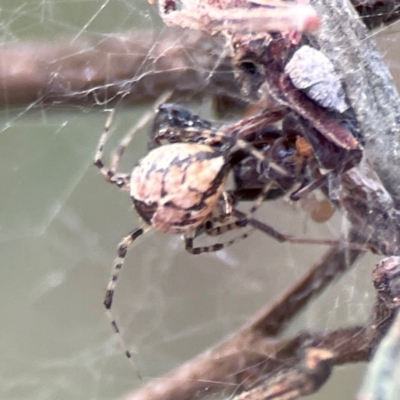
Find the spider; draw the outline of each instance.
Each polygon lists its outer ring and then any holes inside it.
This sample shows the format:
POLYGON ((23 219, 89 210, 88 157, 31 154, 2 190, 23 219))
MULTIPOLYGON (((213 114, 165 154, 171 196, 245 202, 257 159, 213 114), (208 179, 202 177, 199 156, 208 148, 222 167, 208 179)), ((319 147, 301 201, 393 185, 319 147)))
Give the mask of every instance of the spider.
POLYGON ((216 243, 210 246, 194 247, 194 239, 203 233, 212 236, 218 236, 228 231, 245 227, 260 204, 270 185, 266 185, 247 214, 240 214, 239 218, 235 218, 233 213, 234 209, 231 199, 225 188, 227 177, 236 157, 242 158, 244 154, 249 154, 261 163, 265 157, 260 152, 243 140, 234 136, 222 136, 217 133, 219 146, 215 147, 204 143, 174 143, 155 148, 139 161, 138 165, 128 174, 118 172, 119 164, 125 150, 132 140, 135 133, 149 117, 145 115, 139 123, 129 134, 125 136, 111 157, 110 167, 105 166, 102 160, 103 153, 115 111, 111 110, 97 147, 94 164, 109 182, 115 184, 121 189, 129 192, 135 209, 144 222, 142 226, 131 231, 118 245, 118 256, 114 263, 104 302, 105 307, 114 331, 118 334, 126 355, 131 360, 132 355, 123 342, 118 325, 111 313, 114 292, 129 246, 137 239, 151 229, 164 233, 182 234, 185 242, 185 249, 192 254, 199 254, 205 252, 214 252, 232 244, 239 239, 246 238, 249 233, 245 233, 224 243, 216 243))
MULTIPOLYGON (((156 117, 152 132, 153 139, 150 147, 159 146, 152 149, 128 174, 118 172, 119 164, 125 150, 132 140, 137 130, 142 127, 149 118, 150 113, 142 118, 134 129, 123 138, 111 157, 110 167, 105 166, 102 160, 103 153, 115 111, 111 110, 97 147, 94 164, 109 182, 130 193, 134 207, 144 223, 141 227, 134 229, 120 242, 103 303, 105 307, 113 328, 118 335, 127 358, 132 359, 132 355, 125 345, 117 323, 111 314, 114 292, 129 247, 132 243, 151 229, 164 233, 182 234, 185 244, 185 249, 192 254, 217 251, 231 245, 237 241, 248 237, 249 231, 224 243, 219 242, 209 246, 195 247, 194 240, 203 233, 212 236, 218 236, 232 230, 241 229, 249 225, 273 237, 280 242, 288 241, 296 243, 340 245, 349 247, 349 244, 337 240, 303 239, 284 235, 268 225, 252 217, 273 186, 275 179, 268 179, 251 199, 253 203, 248 212, 244 213, 235 208, 237 198, 234 191, 230 193, 226 188, 227 177, 231 170, 246 157, 252 158, 260 167, 266 162, 265 155, 250 143, 240 137, 241 130, 227 132, 212 130, 204 120, 187 118, 192 114, 177 113, 183 118, 170 121, 170 128, 165 124, 164 134, 171 128, 170 133, 175 132, 164 145, 158 146, 154 127, 159 126, 156 117), (184 141, 175 129, 180 126, 184 141), (201 131, 200 126, 206 129, 201 131)), ((269 170, 276 176, 284 177, 290 175, 286 169, 271 159, 267 161, 269 170)))

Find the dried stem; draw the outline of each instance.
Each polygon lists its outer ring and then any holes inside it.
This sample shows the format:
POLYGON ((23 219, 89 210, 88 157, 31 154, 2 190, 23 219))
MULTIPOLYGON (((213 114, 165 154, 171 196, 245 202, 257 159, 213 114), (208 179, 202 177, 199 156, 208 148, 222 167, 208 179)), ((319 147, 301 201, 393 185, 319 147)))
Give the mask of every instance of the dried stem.
MULTIPOLYGON (((269 373, 280 369, 284 365, 295 366, 299 361, 297 351, 312 337, 327 348, 339 349, 337 362, 341 363, 345 362, 365 360, 369 352, 368 341, 361 333, 364 328, 358 327, 327 334, 304 333, 292 340, 279 342, 271 338, 279 333, 293 317, 299 313, 315 296, 320 293, 335 279, 350 269, 363 252, 357 250, 331 249, 318 264, 311 268, 303 278, 299 280, 277 299, 262 309, 241 328, 219 345, 192 360, 166 375, 156 382, 151 382, 139 390, 124 397, 125 400, 190 399, 197 393, 231 393, 246 382, 250 384, 259 373, 269 373)), ((364 240, 353 231, 349 237, 351 241, 364 240)))
MULTIPOLYGON (((109 101, 127 94, 123 99, 125 103, 153 102, 164 91, 174 89, 176 96, 196 96, 213 95, 221 93, 239 94, 233 78, 229 57, 224 55, 224 42, 205 33, 171 29, 159 35, 149 32, 118 34, 98 42, 89 40, 72 43, 66 40, 42 43, 21 42, 3 45, 0 51, 2 62, 0 66, 0 107, 66 104, 93 105, 99 102, 109 101)), ((353 0, 358 12, 366 19, 371 27, 392 22, 400 17, 395 1, 364 1, 353 0)))
MULTIPOLYGON (((377 265, 374 271, 374 284, 378 291, 377 299, 369 323, 364 326, 357 326, 326 332, 306 331, 289 340, 273 340, 268 334, 268 319, 275 320, 276 309, 289 308, 289 314, 301 310, 296 306, 290 308, 290 300, 296 293, 301 296, 303 284, 298 284, 289 290, 285 296, 268 309, 260 311, 251 324, 245 326, 220 345, 189 362, 155 382, 151 382, 137 391, 124 396, 124 400, 189 399, 204 393, 204 397, 217 393, 226 395, 248 390, 249 392, 239 396, 234 400, 285 399, 294 399, 300 396, 312 393, 320 387, 329 376, 331 366, 352 362, 368 361, 393 320, 396 308, 400 304, 397 300, 399 293, 398 274, 400 267, 398 258, 394 257, 395 265, 388 275, 387 265, 388 261, 393 262, 392 258, 387 259, 377 265), (312 359, 307 349, 320 349, 313 353, 315 365, 311 368, 312 359), (304 367, 305 362, 309 367, 304 367)), ((342 256, 332 249, 328 255, 314 270, 333 266, 324 264, 333 256, 342 256)), ((273 325, 271 331, 280 330, 287 318, 273 325)), ((328 272, 322 286, 326 286, 332 279, 328 272)), ((310 286, 313 282, 310 278, 312 273, 302 280, 310 286)), ((314 294, 310 289, 305 297, 309 300, 314 294)))
POLYGON ((369 33, 362 24, 351 5, 342 0, 320 0, 311 2, 323 20, 322 28, 311 39, 317 48, 321 48, 333 63, 336 69, 340 74, 346 88, 346 92, 366 141, 364 152, 383 185, 390 194, 394 202, 395 209, 400 207, 400 175, 399 171, 400 115, 400 99, 390 74, 369 33))
POLYGON ((82 41, 73 43, 62 41, 39 44, 27 43, 4 45, 0 51, 2 62, 0 66, 0 107, 27 105, 34 103, 40 105, 66 103, 90 105, 124 98, 125 103, 153 101, 166 91, 173 89, 177 96, 188 96, 192 97, 225 93, 237 94, 229 59, 224 56, 224 45, 221 40, 202 33, 177 29, 170 29, 159 36, 151 32, 143 32, 135 34, 121 34, 110 37, 99 42, 82 41))

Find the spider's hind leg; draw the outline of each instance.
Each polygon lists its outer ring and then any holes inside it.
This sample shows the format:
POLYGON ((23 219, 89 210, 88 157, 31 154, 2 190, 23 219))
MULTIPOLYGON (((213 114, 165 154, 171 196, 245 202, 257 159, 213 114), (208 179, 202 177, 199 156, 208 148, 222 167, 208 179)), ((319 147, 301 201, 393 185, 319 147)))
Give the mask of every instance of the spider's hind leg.
MULTIPOLYGON (((245 239, 249 236, 250 232, 247 232, 226 242, 216 243, 212 245, 196 247, 194 245, 194 239, 200 235, 195 233, 189 234, 184 234, 185 246, 185 250, 192 254, 196 255, 207 252, 215 252, 223 249, 231 245, 240 240, 245 239)), ((218 227, 212 229, 218 229, 218 227)), ((234 229, 239 227, 235 227, 234 229)), ((226 232, 227 230, 223 231, 226 232)))
POLYGON ((129 246, 137 239, 148 231, 150 227, 146 225, 141 227, 134 230, 119 243, 117 251, 118 255, 114 262, 110 279, 107 288, 105 298, 103 302, 106 309, 106 313, 116 334, 117 334, 121 345, 127 358, 131 359, 136 369, 137 369, 132 359, 132 354, 128 349, 125 343, 121 334, 117 323, 115 319, 112 314, 111 310, 115 291, 120 272, 121 272, 129 246))
POLYGON ((216 243, 212 245, 199 247, 194 247, 194 239, 204 233, 210 236, 219 236, 229 231, 243 228, 247 225, 247 221, 239 220, 232 222, 228 222, 232 219, 233 205, 232 200, 227 192, 223 192, 219 203, 217 207, 217 215, 211 215, 208 220, 199 227, 184 234, 185 246, 186 251, 192 254, 198 254, 206 252, 215 252, 231 245, 238 241, 247 238, 251 232, 247 232, 226 242, 220 243, 216 243), (216 221, 220 225, 213 226, 216 221))
MULTIPOLYGON (((250 209, 246 214, 242 214, 237 220, 233 222, 229 222, 222 224, 218 226, 214 226, 213 223, 215 219, 210 220, 205 223, 205 231, 207 235, 212 236, 218 236, 223 234, 229 231, 242 228, 247 226, 249 222, 267 195, 270 190, 272 186, 272 182, 267 183, 253 202, 253 204, 250 209)), ((230 218, 234 215, 238 215, 237 210, 233 207, 234 203, 234 199, 230 198, 229 202, 230 206, 230 218)))

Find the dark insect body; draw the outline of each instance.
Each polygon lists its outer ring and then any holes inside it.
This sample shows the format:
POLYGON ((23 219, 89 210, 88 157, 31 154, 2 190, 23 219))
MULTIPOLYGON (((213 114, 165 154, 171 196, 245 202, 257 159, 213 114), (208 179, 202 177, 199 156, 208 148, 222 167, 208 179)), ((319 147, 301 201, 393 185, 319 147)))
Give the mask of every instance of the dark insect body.
POLYGON ((359 163, 362 157, 363 138, 357 125, 353 110, 348 106, 346 97, 340 79, 336 74, 330 61, 322 52, 309 46, 307 39, 303 38, 297 43, 292 42, 282 34, 274 33, 262 39, 237 36, 233 45, 235 54, 234 66, 237 79, 244 95, 251 100, 261 100, 266 97, 270 96, 293 112, 301 135, 311 146, 320 168, 323 173, 330 172, 338 175, 359 163))

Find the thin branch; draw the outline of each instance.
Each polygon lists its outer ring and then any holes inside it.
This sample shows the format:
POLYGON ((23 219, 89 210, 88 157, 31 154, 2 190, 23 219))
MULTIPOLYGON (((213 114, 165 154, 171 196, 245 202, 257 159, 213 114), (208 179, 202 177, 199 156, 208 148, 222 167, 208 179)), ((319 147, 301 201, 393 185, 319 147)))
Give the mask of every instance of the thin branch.
POLYGON ((72 44, 66 41, 58 41, 40 44, 30 43, 11 44, 2 46, 0 52, 1 61, 0 68, 0 107, 28 104, 35 102, 40 105, 59 104, 64 105, 68 103, 93 105, 97 103, 115 100, 124 97, 125 102, 141 102, 152 101, 165 91, 173 89, 177 96, 188 96, 192 97, 225 93, 238 94, 228 58, 224 56, 224 41, 202 33, 177 29, 169 29, 158 36, 151 31, 134 34, 119 34, 105 39, 100 42, 80 41, 72 44))
MULTIPOLYGON (((284 365, 296 365, 299 361, 295 352, 290 352, 289 348, 299 348, 310 339, 306 333, 291 341, 278 343, 270 338, 280 332, 292 318, 296 315, 313 299, 315 295, 320 293, 335 279, 350 269, 363 252, 357 250, 331 249, 320 262, 313 267, 306 275, 292 286, 280 297, 262 309, 241 328, 216 347, 202 354, 161 378, 157 382, 152 381, 137 391, 126 396, 124 400, 178 400, 194 398, 196 393, 203 392, 207 394, 233 392, 242 384, 246 374, 246 381, 250 384, 249 371, 256 371, 259 367, 264 373, 279 369, 284 365), (283 358, 277 359, 277 351, 283 358)), ((330 337, 333 341, 333 347, 337 348, 340 343, 349 343, 349 347, 344 349, 346 356, 354 361, 364 359, 366 355, 365 350, 360 350, 356 355, 354 343, 349 341, 349 337, 357 337, 361 328, 352 328, 350 336, 348 331, 341 331, 330 337), (341 332, 346 336, 344 341, 341 332)), ((350 240, 364 242, 356 232, 350 235, 350 240)), ((323 344, 328 340, 322 333, 318 340, 323 344)), ((365 349, 364 345, 360 348, 365 349)))
POLYGON ((368 243, 379 253, 387 256, 392 255, 400 254, 400 214, 394 207, 394 203, 390 195, 376 178, 369 166, 365 164, 353 169, 342 175, 342 182, 340 196, 340 204, 346 210, 348 219, 355 225, 359 227, 368 238, 368 243))

